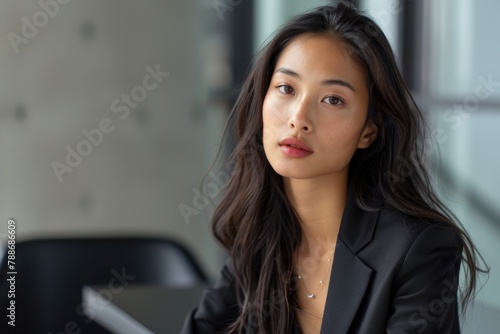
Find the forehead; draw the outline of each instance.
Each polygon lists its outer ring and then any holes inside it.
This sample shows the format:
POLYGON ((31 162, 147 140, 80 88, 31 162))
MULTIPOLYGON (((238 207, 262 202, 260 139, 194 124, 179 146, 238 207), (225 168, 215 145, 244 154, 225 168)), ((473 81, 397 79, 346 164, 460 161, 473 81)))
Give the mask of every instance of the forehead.
POLYGON ((323 35, 301 35, 290 41, 280 54, 276 62, 275 70, 281 67, 286 67, 296 71, 300 71, 304 76, 339 77, 348 80, 355 81, 357 85, 366 85, 365 75, 363 70, 355 60, 350 56, 348 47, 340 39, 333 36, 323 35))

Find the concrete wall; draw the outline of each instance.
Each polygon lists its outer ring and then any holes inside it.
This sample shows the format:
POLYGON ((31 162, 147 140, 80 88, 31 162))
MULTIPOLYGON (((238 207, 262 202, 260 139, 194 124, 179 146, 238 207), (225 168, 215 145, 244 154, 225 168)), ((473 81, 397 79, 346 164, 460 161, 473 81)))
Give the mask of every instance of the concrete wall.
POLYGON ((216 275, 221 260, 220 250, 209 235, 208 210, 204 209, 186 219, 180 213, 179 204, 191 206, 198 187, 211 162, 218 143, 220 110, 205 104, 207 44, 202 12, 217 16, 212 6, 197 1, 119 0, 54 1, 40 0, 42 4, 53 4, 44 9, 35 1, 2 1, 0 13, 0 224, 0 237, 4 242, 8 217, 16 218, 18 240, 48 236, 115 235, 139 235, 172 236, 188 244, 210 275, 216 275), (94 133, 94 143, 89 146, 84 130, 94 133), (80 158, 67 158, 69 150, 81 151, 80 158), (159 71, 158 83, 151 76, 150 71, 159 71), (58 166, 59 178, 54 169, 54 162, 58 166))

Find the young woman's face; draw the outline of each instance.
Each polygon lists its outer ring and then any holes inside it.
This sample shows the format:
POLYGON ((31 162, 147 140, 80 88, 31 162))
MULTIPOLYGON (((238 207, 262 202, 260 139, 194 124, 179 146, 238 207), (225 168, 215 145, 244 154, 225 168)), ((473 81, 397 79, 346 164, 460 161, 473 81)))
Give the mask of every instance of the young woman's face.
POLYGON ((285 177, 304 179, 333 175, 347 175, 349 163, 357 148, 367 148, 377 135, 377 127, 367 120, 369 94, 364 74, 337 40, 325 36, 301 35, 288 44, 278 58, 263 105, 263 143, 266 156, 275 171, 285 177))

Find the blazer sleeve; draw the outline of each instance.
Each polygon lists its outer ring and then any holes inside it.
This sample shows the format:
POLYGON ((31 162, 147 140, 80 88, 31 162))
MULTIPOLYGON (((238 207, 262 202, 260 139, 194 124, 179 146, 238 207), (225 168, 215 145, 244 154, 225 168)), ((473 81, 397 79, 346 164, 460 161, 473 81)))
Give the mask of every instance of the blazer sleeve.
POLYGON ((181 334, 216 334, 223 333, 227 326, 237 318, 239 311, 236 294, 236 289, 234 279, 234 271, 231 258, 228 258, 223 267, 220 275, 214 286, 205 290, 202 295, 199 305, 188 314, 185 320, 181 334))
POLYGON ((386 333, 391 334, 416 333, 438 333, 443 334, 450 333, 460 333, 458 311, 457 291, 462 249, 462 244, 455 231, 451 228, 432 225, 425 229, 418 235, 409 249, 397 276, 393 290, 392 307, 393 312, 387 323, 386 333))

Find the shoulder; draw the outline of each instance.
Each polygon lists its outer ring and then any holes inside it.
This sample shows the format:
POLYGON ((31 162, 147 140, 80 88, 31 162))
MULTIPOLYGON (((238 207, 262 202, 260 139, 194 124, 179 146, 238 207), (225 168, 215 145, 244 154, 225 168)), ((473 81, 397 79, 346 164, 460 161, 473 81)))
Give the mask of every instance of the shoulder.
POLYGON ((376 225, 374 233, 374 241, 378 238, 391 238, 391 243, 394 243, 396 247, 408 248, 416 243, 423 242, 430 244, 434 243, 452 247, 461 248, 462 244, 457 228, 449 223, 435 222, 406 214, 388 205, 386 205, 380 209, 380 213, 376 225))
POLYGON ((390 267, 395 273, 409 267, 414 267, 424 263, 437 262, 455 263, 461 259, 463 245, 457 228, 450 224, 433 222, 406 214, 390 206, 386 205, 380 209, 378 217, 371 242, 359 252, 359 256, 375 266, 382 263, 385 268, 390 267))
POLYGON ((181 333, 190 333, 209 334, 222 333, 227 326, 230 325, 231 321, 237 318, 239 311, 236 294, 234 278, 234 270, 231 258, 228 258, 224 264, 219 277, 213 286, 206 289, 203 293, 199 304, 187 316, 181 333))
POLYGON ((462 252, 462 243, 458 229, 450 224, 433 222, 403 213, 391 207, 387 206, 380 211, 372 242, 359 254, 374 270, 374 285, 378 291, 386 291, 387 302, 390 307, 389 317, 386 326, 386 331, 393 333, 399 332, 403 329, 409 332, 456 333, 458 329, 457 300, 457 293, 462 252))

